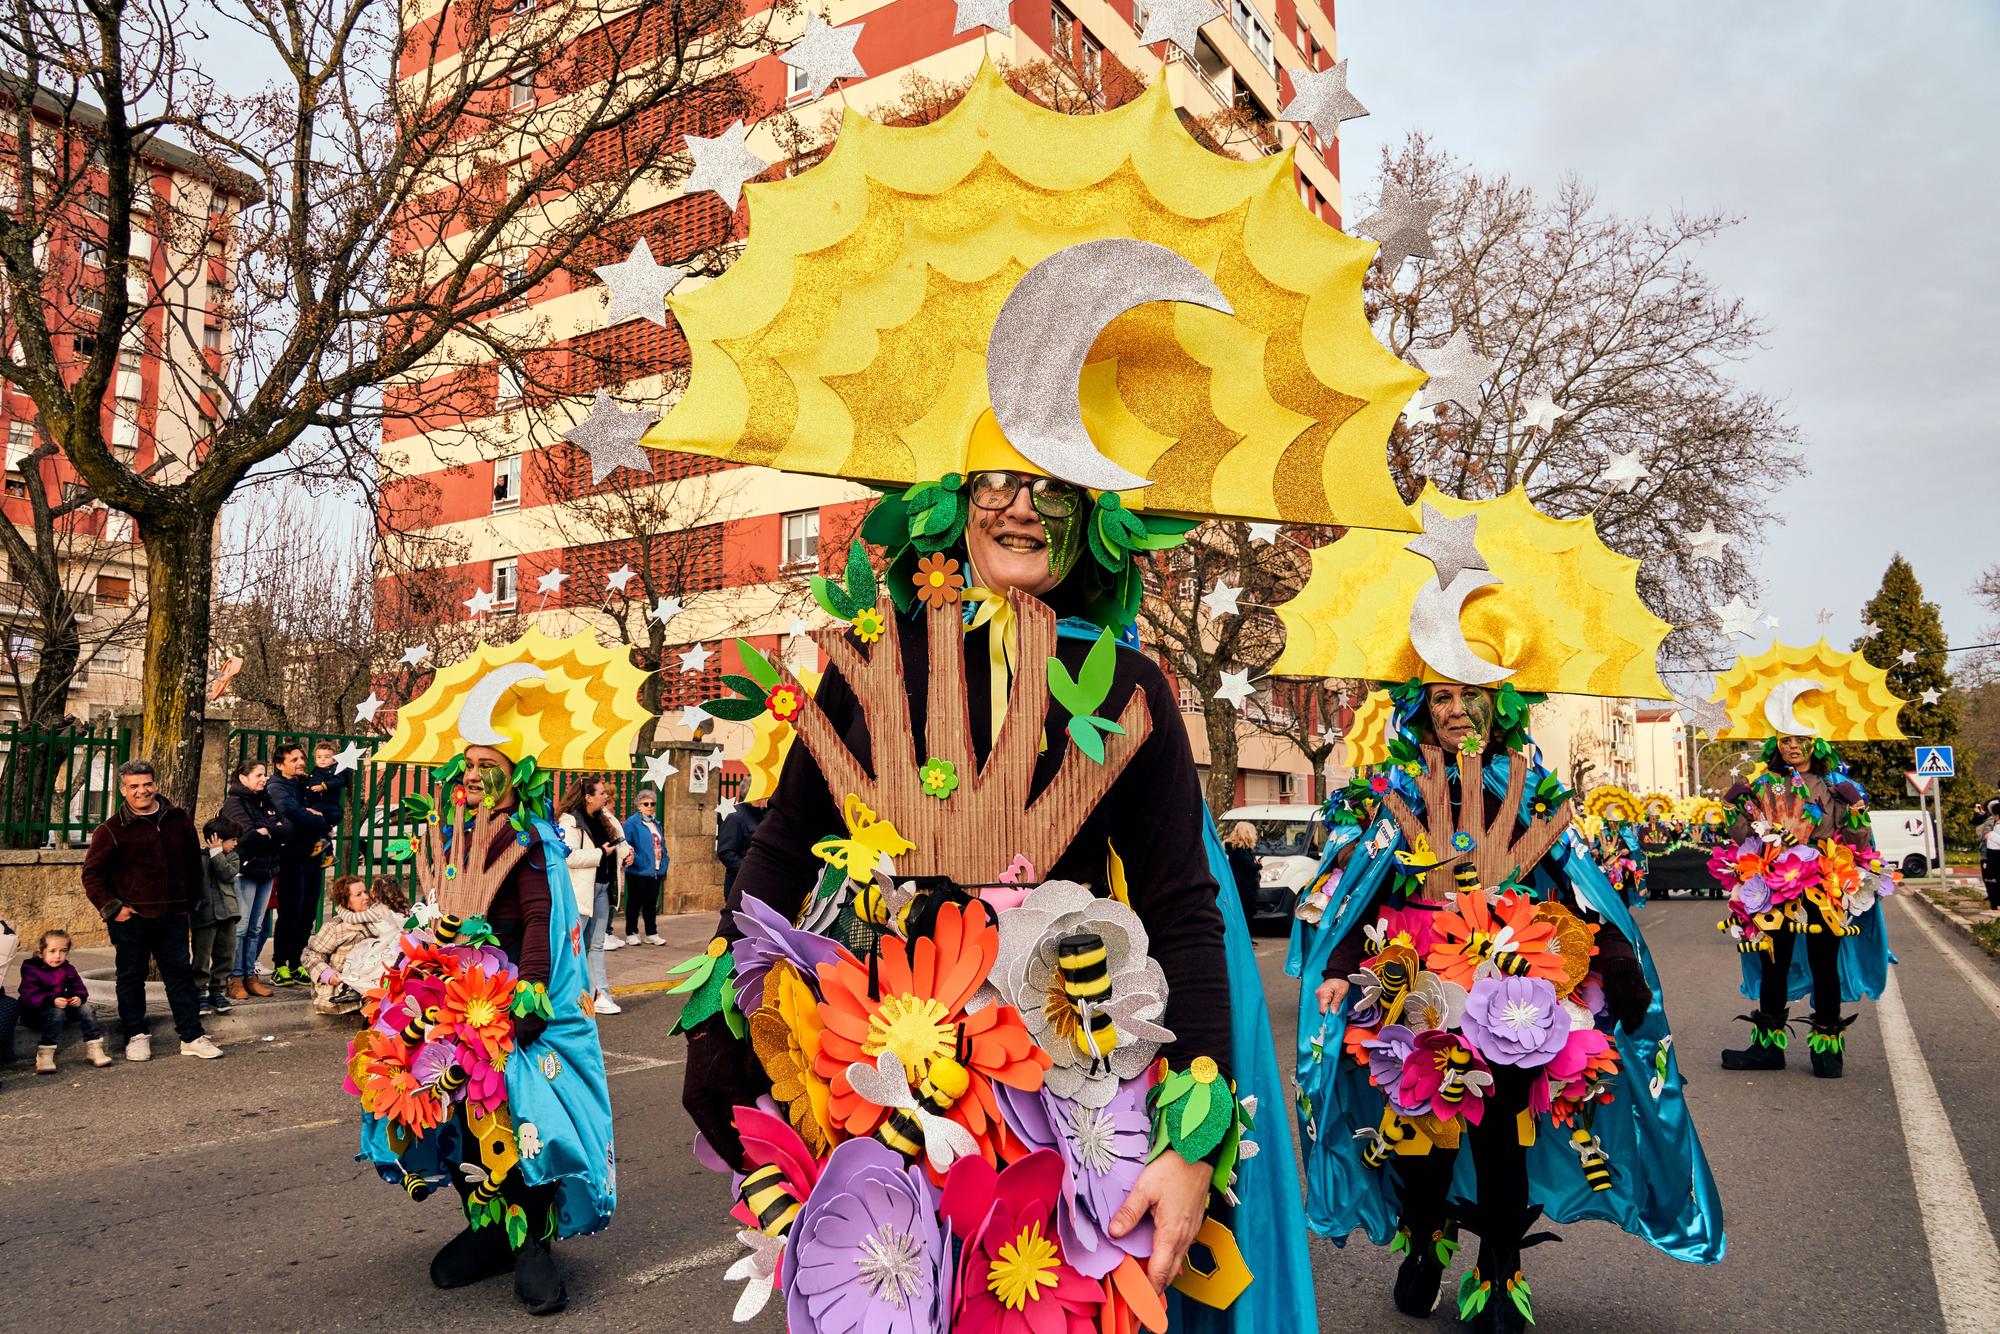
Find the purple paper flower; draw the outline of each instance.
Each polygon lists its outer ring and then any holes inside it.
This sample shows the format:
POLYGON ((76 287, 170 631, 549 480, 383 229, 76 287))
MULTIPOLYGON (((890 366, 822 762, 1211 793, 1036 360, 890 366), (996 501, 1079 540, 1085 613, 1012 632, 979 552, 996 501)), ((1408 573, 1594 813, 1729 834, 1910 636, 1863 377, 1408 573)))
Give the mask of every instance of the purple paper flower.
POLYGON ((517 975, 517 970, 504 951, 496 946, 482 945, 478 946, 447 946, 441 952, 460 961, 465 969, 480 968, 490 977, 517 975))
POLYGON ((1571 1026, 1570 1014, 1561 1006, 1551 983, 1543 978, 1491 976, 1473 982, 1460 1027, 1471 1045, 1490 1062, 1534 1069, 1548 1063, 1564 1048, 1571 1026))
POLYGON ((1144 1261, 1152 1252, 1153 1226, 1149 1216, 1123 1237, 1112 1238, 1106 1230, 1111 1219, 1125 1201, 1143 1169, 1150 1138, 1150 1119, 1146 1106, 1147 1086, 1142 1078, 1123 1082, 1106 1107, 1091 1108, 1048 1091, 1026 1092, 996 1083, 1002 1117, 1030 1151, 1053 1149, 1061 1158, 1068 1174, 1063 1197, 1058 1200, 1057 1223, 1063 1255, 1070 1266, 1088 1278, 1102 1278, 1113 1271, 1127 1254, 1144 1261))
POLYGON ((411 1072, 420 1084, 435 1085, 452 1066, 458 1065, 463 1069, 462 1059, 463 1053, 459 1043, 447 1038, 424 1043, 411 1059, 411 1072))
POLYGON ((746 896, 733 917, 743 935, 734 948, 734 971, 738 1008, 747 1016, 761 1006, 764 979, 773 962, 782 960, 793 964, 816 995, 819 990, 817 965, 850 956, 840 944, 822 935, 793 926, 782 914, 756 898, 746 896))
POLYGON ((1769 906, 1772 898, 1770 886, 1762 875, 1742 881, 1736 888, 1735 895, 1737 901, 1746 913, 1754 914, 1764 912, 1769 906))
POLYGON ((835 1334, 943 1334, 949 1320, 950 1258, 939 1220, 937 1200, 921 1168, 909 1165, 894 1151, 871 1139, 852 1139, 837 1146, 827 1160, 819 1181, 793 1223, 780 1272, 789 1329, 835 1334))
POLYGON ((1393 1024, 1382 1028, 1374 1038, 1362 1044, 1369 1055, 1370 1078, 1389 1098, 1393 1105, 1396 1101, 1396 1093, 1400 1084, 1404 1064, 1415 1047, 1415 1033, 1405 1025, 1393 1024))

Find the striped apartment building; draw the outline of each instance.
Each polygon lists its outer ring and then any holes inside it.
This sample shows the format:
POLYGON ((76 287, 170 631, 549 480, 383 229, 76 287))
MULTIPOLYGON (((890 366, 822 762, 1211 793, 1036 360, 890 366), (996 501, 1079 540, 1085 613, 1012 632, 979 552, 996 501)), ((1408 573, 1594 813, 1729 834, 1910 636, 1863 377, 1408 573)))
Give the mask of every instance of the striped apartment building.
MULTIPOLYGON (((457 590, 441 601, 448 615, 471 616, 462 600, 490 592, 497 636, 526 621, 563 636, 586 625, 636 643, 640 665, 662 669, 660 741, 687 737, 680 707, 722 693, 718 677, 736 666, 733 636, 810 667, 810 645, 789 632, 823 619, 810 602, 806 577, 838 560, 875 493, 859 485, 648 451, 653 479, 637 487, 626 470, 593 487, 584 454, 559 437, 588 412, 593 390, 609 387, 624 405, 663 411, 687 351, 677 329, 634 319, 604 328, 604 293, 589 269, 621 260, 640 236, 662 264, 743 235, 748 215, 706 192, 692 197, 648 187, 633 192, 627 233, 541 284, 501 320, 578 354, 563 394, 547 401, 527 393, 505 363, 487 367, 470 430, 452 395, 453 416, 434 429, 421 414, 385 429, 382 447, 387 471, 406 479, 390 489, 385 522, 442 541, 454 557, 432 577, 457 590), (657 629, 647 618, 661 597, 677 599, 683 610, 657 629), (608 585, 630 569, 623 594, 608 585)), ((1203 27, 1194 59, 1168 43, 1140 46, 1145 0, 1013 0, 1011 37, 980 30, 954 36, 952 0, 814 0, 813 6, 831 25, 865 24, 855 53, 866 73, 813 100, 800 72, 767 55, 745 71, 756 97, 808 124, 837 113, 842 103, 862 111, 898 101, 912 73, 945 83, 969 80, 984 57, 1020 66, 1051 59, 1069 67, 1079 87, 1114 105, 1160 77, 1188 117, 1230 121, 1229 152, 1269 154, 1295 145, 1301 201, 1334 226, 1341 221, 1337 145, 1275 116, 1292 92, 1284 68, 1329 69, 1337 57, 1331 4, 1316 0, 1218 0, 1224 13, 1203 27)), ((1250 803, 1311 800, 1315 787, 1305 759, 1283 741, 1245 737, 1238 796, 1250 803)), ((750 131, 750 151, 775 164, 786 156, 769 119, 750 131)), ((716 738, 733 761, 747 742, 725 723, 716 738)), ((512 94, 523 107, 550 96, 525 77, 512 94)), ((394 605, 394 577, 378 579, 379 604, 394 605)), ((419 382, 392 391, 421 397, 438 389, 419 382)), ((1207 748, 1198 723, 1190 731, 1201 762, 1207 748)), ((684 151, 676 131, 658 152, 684 151)), ((783 41, 804 32, 801 13, 783 41)))

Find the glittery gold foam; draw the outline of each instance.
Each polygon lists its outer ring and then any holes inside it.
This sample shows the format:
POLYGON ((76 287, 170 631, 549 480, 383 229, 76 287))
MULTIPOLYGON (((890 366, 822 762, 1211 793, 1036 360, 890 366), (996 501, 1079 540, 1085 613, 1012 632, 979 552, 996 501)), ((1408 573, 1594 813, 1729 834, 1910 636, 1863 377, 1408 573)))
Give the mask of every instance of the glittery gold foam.
POLYGON ((1773 690, 1791 680, 1806 679, 1822 682, 1822 688, 1801 693, 1793 705, 1793 715, 1815 735, 1830 742, 1904 740, 1897 716, 1905 701, 1892 693, 1885 670, 1872 665, 1859 653, 1837 650, 1822 640, 1808 648, 1775 644, 1763 654, 1739 658, 1730 670, 1717 677, 1712 698, 1726 708, 1729 723, 1716 734, 1717 739, 1763 739, 1775 734, 1764 710, 1773 690))

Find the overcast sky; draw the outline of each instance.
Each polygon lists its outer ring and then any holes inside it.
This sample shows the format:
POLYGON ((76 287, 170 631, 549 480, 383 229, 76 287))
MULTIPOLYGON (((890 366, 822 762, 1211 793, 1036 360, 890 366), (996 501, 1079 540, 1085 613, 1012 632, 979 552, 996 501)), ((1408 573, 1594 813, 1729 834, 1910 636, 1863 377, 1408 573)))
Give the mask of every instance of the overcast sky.
POLYGON ((1776 508, 1788 519, 1753 562, 1786 642, 1809 642, 1823 633, 1845 648, 1893 552, 1908 557, 1955 645, 1974 644, 1989 622, 1968 588, 1980 569, 2000 563, 2000 433, 1993 416, 2000 384, 2000 92, 2000 3, 1990 0, 1630 0, 1620 4, 1513 0, 1337 0, 1339 55, 1349 61, 1349 85, 1373 114, 1342 127, 1342 168, 1349 200, 1374 194, 1380 149, 1418 128, 1485 172, 1505 171, 1540 189, 1573 172, 1621 214, 1727 209, 1745 220, 1702 256, 1721 286, 1746 298, 1770 327, 1767 349, 1739 368, 1742 383, 1786 400, 1805 433, 1810 475, 1787 490, 1776 508))

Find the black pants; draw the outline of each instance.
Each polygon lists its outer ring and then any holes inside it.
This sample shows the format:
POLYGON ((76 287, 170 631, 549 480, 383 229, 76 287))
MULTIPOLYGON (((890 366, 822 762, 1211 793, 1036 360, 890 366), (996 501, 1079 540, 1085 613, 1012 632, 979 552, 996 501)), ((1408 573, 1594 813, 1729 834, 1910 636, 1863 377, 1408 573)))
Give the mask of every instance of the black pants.
MULTIPOLYGON (((527 1219, 528 1235, 531 1240, 552 1239, 553 1230, 551 1225, 556 1193, 555 1184, 530 1187, 526 1183, 517 1166, 503 1180, 499 1194, 506 1203, 521 1205, 527 1219)), ((448 1167, 453 1186, 463 1205, 475 1188, 475 1184, 463 1176, 457 1163, 448 1167)), ((466 1155, 468 1161, 477 1162, 477 1152, 467 1130, 466 1155)), ((499 1226, 504 1234, 504 1223, 487 1227, 499 1226)))
MULTIPOLYGON (((1824 930, 1805 935, 1807 958, 1812 978, 1812 1018, 1829 1023, 1840 1018, 1841 1000, 1838 959, 1841 938, 1824 930)), ((1786 1010, 1789 1003, 1789 975, 1798 933, 1789 931, 1771 933, 1773 950, 1763 957, 1759 1005, 1764 1013, 1775 1015, 1786 1010)))
POLYGON ((639 931, 639 920, 643 917, 645 934, 657 934, 657 916, 664 876, 644 876, 628 873, 626 877, 625 906, 625 929, 627 936, 639 931))
POLYGON ((100 1039, 103 1034, 88 1002, 73 1006, 59 1007, 52 1001, 39 1007, 38 1024, 41 1045, 53 1046, 58 1044, 65 1024, 73 1016, 86 1042, 100 1039))
MULTIPOLYGON (((1535 1072, 1501 1064, 1490 1067, 1495 1083, 1485 1102, 1481 1123, 1467 1128, 1461 1142, 1469 1141, 1477 1178, 1478 1205, 1475 1216, 1463 1220, 1481 1235, 1480 1266, 1486 1278, 1504 1282, 1519 1266, 1519 1245, 1525 1230, 1529 1199, 1527 1150, 1519 1141, 1518 1114, 1527 1107, 1535 1072)), ((1458 1150, 1434 1148, 1429 1154, 1393 1158, 1399 1181, 1404 1224, 1410 1228, 1413 1253, 1419 1253, 1447 1217, 1463 1217, 1448 1199, 1458 1150)))
POLYGON ((320 876, 320 868, 302 853, 295 857, 289 854, 280 861, 275 884, 275 897, 277 916, 273 949, 273 965, 297 969, 314 924, 314 887, 320 876))
POLYGON ((2000 909, 2000 850, 1984 849, 1982 853, 1982 876, 1988 901, 1990 907, 2000 909))
POLYGON ((115 955, 116 993, 122 1032, 127 1039, 148 1032, 146 981, 149 967, 156 965, 165 988, 175 1028, 182 1041, 193 1041, 203 1035, 190 958, 190 918, 185 914, 149 918, 135 915, 122 922, 112 920, 106 924, 115 955))

